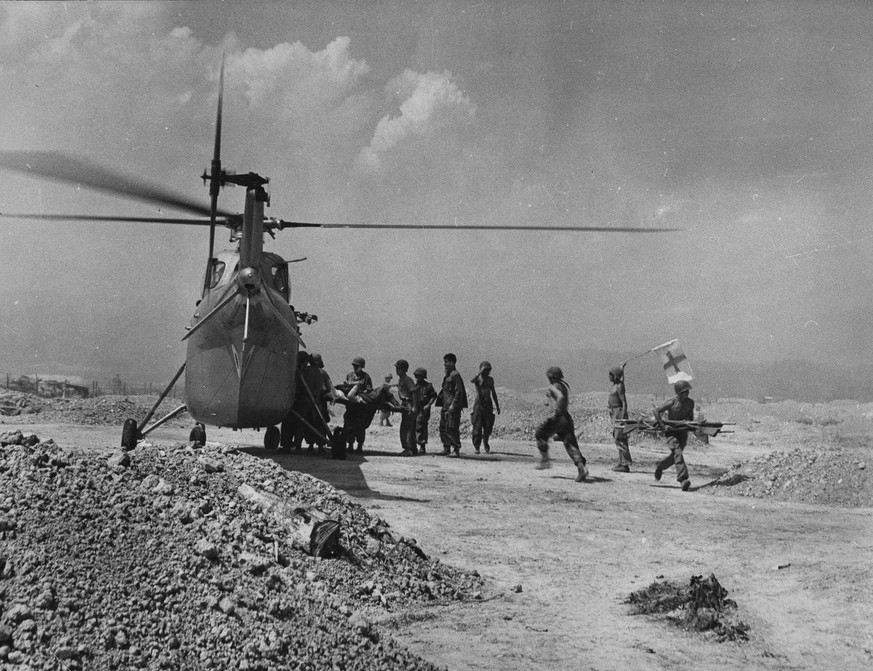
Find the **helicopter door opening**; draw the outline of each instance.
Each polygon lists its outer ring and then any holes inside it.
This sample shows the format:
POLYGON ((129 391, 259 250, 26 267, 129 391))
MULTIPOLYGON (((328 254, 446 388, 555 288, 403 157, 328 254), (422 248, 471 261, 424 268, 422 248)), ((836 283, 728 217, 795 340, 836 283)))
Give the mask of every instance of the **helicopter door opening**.
POLYGON ((225 263, 217 259, 213 259, 212 267, 210 277, 209 288, 212 289, 216 287, 222 278, 226 267, 225 263))
POLYGON ((285 301, 288 301, 290 297, 289 284, 289 274, 287 265, 284 264, 280 265, 275 265, 271 267, 271 274, 274 288, 284 297, 285 301))

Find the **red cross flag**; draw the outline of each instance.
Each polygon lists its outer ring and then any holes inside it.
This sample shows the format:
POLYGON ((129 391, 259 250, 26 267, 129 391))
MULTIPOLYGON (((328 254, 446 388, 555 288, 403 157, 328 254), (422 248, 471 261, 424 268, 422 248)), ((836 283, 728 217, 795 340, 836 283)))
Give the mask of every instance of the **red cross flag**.
POLYGON ((678 341, 674 339, 650 350, 659 356, 668 379, 668 383, 673 384, 681 380, 690 381, 693 379, 692 370, 689 362, 684 354, 678 341))

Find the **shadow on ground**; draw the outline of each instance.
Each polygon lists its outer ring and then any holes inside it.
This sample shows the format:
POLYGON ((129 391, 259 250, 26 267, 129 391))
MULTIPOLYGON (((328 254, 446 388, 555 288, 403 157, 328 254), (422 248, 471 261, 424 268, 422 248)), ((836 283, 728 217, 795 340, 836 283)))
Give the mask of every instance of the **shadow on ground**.
POLYGON ((307 474, 324 481, 354 498, 372 500, 387 500, 421 502, 429 502, 425 499, 412 497, 384 494, 370 487, 360 466, 366 462, 366 456, 359 454, 351 455, 345 460, 333 460, 329 451, 321 452, 311 452, 307 450, 290 452, 267 451, 262 448, 243 447, 239 450, 258 458, 271 459, 285 469, 307 474))

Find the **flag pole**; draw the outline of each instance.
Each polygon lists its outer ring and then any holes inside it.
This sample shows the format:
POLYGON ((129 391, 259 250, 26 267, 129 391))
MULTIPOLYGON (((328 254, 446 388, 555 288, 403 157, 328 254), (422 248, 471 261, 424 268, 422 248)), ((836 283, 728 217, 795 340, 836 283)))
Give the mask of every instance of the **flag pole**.
POLYGON ((620 364, 623 369, 629 362, 647 355, 648 354, 655 351, 658 348, 652 348, 642 352, 625 360, 622 364, 620 364))

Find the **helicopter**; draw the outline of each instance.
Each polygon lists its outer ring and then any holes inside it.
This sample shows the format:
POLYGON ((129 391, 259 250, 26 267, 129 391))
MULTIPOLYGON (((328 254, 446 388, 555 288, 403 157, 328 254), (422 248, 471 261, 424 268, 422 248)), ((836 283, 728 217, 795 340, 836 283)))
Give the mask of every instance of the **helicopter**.
MULTIPOLYGON (((54 151, 0 151, 0 167, 42 178, 68 183, 188 213, 187 217, 145 217, 63 214, 0 214, 7 218, 73 221, 101 221, 209 226, 208 258, 196 310, 182 339, 186 342, 186 360, 143 420, 127 419, 122 430, 122 447, 132 449, 150 432, 187 410, 202 432, 199 437, 205 442, 205 425, 235 429, 265 429, 264 448, 276 449, 283 437, 280 427, 293 412, 295 396, 302 392, 314 400, 306 384, 299 384, 298 354, 304 345, 299 324, 317 322, 317 315, 296 311, 291 303, 289 264, 306 259, 286 260, 274 252, 264 251, 264 236, 286 229, 316 228, 568 231, 587 232, 660 233, 678 230, 670 228, 631 228, 584 226, 413 225, 400 223, 322 223, 291 221, 264 215, 269 204, 268 179, 252 172, 234 173, 222 168, 221 151, 225 61, 221 62, 213 154, 210 166, 201 177, 209 189, 209 206, 71 155, 54 151), (224 186, 233 185, 245 187, 245 203, 241 215, 218 208, 218 198, 224 186), (156 411, 184 372, 184 403, 149 425, 156 411), (229 229, 232 248, 215 253, 215 231, 219 225, 229 229)), ((320 427, 308 427, 333 443, 326 417, 320 427)))

